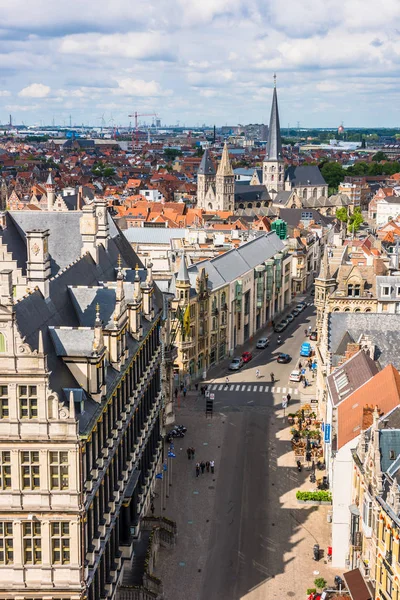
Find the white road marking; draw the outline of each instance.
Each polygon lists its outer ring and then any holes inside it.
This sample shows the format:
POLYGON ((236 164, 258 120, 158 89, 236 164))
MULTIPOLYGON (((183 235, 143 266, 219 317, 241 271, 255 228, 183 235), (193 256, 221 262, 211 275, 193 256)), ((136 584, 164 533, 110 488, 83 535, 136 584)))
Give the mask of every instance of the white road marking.
POLYGON ((247 404, 254 403, 254 401, 253 400, 249 400, 247 403, 247 404))
POLYGON ((236 385, 236 387, 235 391, 239 391, 240 389, 240 385, 236 385))
POLYGON ((226 418, 226 415, 224 413, 220 412, 219 414, 223 417, 226 418))
POLYGON ((218 387, 218 389, 219 391, 223 389, 224 385, 222 384, 221 383, 218 387))
POLYGON ((275 387, 272 387, 271 392, 274 393, 275 391, 275 387))
POLYGON ((242 385, 242 390, 240 391, 245 391, 246 387, 246 385, 242 385))
POLYGON ((269 392, 269 386, 266 386, 265 388, 265 392, 269 392))
POLYGON ((290 387, 288 391, 290 395, 291 394, 293 393, 293 389, 291 388, 290 387))
POLYGON ((235 384, 231 384, 230 388, 228 389, 231 391, 233 391, 235 386, 233 385, 235 384))
POLYGON ((253 392, 257 391, 257 387, 256 384, 253 388, 253 392))
POLYGON ((263 390, 263 386, 259 386, 259 392, 262 392, 263 390))
POLYGON ((299 392, 300 391, 296 388, 294 391, 295 394, 298 394, 299 392))
POLYGON ((286 392, 286 388, 282 388, 282 393, 285 394, 286 392))
POLYGON ((212 390, 216 390, 218 388, 218 384, 213 384, 210 389, 212 390))
POLYGON ((251 386, 250 384, 247 388, 247 391, 251 391, 251 386))
POLYGON ((281 389, 279 386, 276 390, 276 393, 280 393, 281 389))

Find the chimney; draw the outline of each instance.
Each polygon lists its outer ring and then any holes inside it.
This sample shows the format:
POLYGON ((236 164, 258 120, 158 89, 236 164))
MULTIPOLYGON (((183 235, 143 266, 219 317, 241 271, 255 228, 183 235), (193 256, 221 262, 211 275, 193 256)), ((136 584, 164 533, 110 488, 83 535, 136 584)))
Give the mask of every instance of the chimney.
POLYGON ((98 229, 97 220, 95 213, 95 208, 94 203, 90 205, 85 205, 82 209, 82 215, 80 219, 80 231, 82 238, 82 243, 81 256, 83 256, 89 251, 93 259, 98 264, 98 250, 96 242, 98 229))
POLYGON ((97 245, 103 245, 103 247, 107 249, 109 237, 108 215, 107 202, 104 198, 95 198, 94 202, 95 208, 95 213, 97 220, 97 228, 96 241, 97 245))
POLYGON ((50 257, 48 250, 48 246, 49 230, 34 229, 26 232, 28 261, 27 262, 27 282, 28 286, 33 288, 38 287, 46 299, 49 295, 49 280, 51 276, 50 257))

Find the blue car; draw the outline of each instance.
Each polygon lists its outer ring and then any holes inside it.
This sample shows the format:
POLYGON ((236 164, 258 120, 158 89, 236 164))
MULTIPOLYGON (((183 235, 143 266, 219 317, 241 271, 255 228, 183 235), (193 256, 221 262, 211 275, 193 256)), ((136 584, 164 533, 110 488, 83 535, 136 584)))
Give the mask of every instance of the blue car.
POLYGON ((302 344, 300 352, 300 356, 303 357, 310 357, 312 352, 311 346, 310 343, 306 342, 302 344))

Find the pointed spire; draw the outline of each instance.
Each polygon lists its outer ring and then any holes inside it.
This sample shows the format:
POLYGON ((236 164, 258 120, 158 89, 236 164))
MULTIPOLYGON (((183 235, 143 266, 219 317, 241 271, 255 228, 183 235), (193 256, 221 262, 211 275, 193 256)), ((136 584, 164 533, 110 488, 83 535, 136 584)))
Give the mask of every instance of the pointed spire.
POLYGON ((41 329, 39 329, 38 346, 38 353, 40 354, 44 354, 44 347, 43 338, 43 334, 41 329))
POLYGON ((218 168, 217 175, 218 176, 234 176, 233 170, 230 162, 229 153, 226 141, 224 144, 221 161, 218 168))
POLYGON ((212 175, 212 176, 216 174, 215 168, 210 156, 208 149, 205 149, 202 158, 197 174, 204 175, 212 175))
POLYGON ((190 280, 188 272, 185 254, 186 253, 182 252, 181 257, 180 265, 178 274, 176 278, 176 281, 188 283, 190 283, 190 280))
POLYGON ((274 160, 282 160, 282 146, 280 126, 278 106, 276 84, 276 74, 274 74, 274 84, 272 105, 270 119, 267 145, 266 150, 265 160, 273 161, 274 160))
POLYGON ((51 170, 50 168, 48 177, 46 181, 46 186, 54 186, 54 181, 52 175, 52 168, 51 170))
POLYGON ((331 275, 330 270, 328 258, 328 250, 329 249, 325 248, 322 262, 321 263, 321 267, 318 279, 323 279, 328 280, 326 279, 331 279, 331 275))

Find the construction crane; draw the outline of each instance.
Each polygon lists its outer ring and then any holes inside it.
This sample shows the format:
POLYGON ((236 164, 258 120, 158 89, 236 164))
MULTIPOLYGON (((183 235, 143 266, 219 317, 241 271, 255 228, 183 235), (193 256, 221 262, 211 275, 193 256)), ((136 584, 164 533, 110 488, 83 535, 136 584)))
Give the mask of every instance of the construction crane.
POLYGON ((129 114, 128 116, 130 117, 134 117, 135 121, 135 129, 133 133, 132 134, 132 147, 138 147, 139 136, 138 123, 138 117, 149 116, 157 117, 157 113, 143 113, 139 114, 136 110, 134 114, 129 114))

